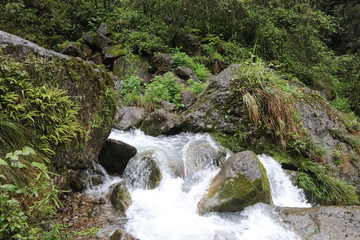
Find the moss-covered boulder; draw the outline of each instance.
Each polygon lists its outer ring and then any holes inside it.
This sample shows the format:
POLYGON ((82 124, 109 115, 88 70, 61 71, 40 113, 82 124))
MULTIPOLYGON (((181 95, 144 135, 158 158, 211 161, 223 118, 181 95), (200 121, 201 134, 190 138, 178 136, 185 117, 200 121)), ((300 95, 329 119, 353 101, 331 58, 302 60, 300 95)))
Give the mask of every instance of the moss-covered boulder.
POLYGON ((158 164, 158 161, 155 156, 153 152, 145 152, 138 155, 131 160, 126 168, 123 176, 132 187, 137 188, 148 189, 152 189, 156 188, 160 184, 162 177, 161 169, 158 164))
POLYGON ((120 182, 115 186, 110 195, 110 199, 111 203, 113 206, 118 212, 120 214, 123 216, 125 216, 125 212, 131 204, 132 202, 131 196, 129 191, 126 186, 125 182, 120 182))
POLYGON ((127 130, 130 128, 135 126, 141 122, 145 116, 145 109, 141 107, 123 107, 118 110, 116 115, 115 118, 115 123, 114 128, 121 130, 127 130))
POLYGON ((105 168, 108 173, 121 175, 124 171, 130 159, 135 156, 137 152, 136 148, 128 144, 118 140, 112 139, 108 139, 103 146, 101 150, 98 158, 101 165, 105 168))
POLYGON ((124 79, 126 75, 134 74, 135 75, 140 78, 144 79, 146 82, 150 82, 152 78, 152 77, 151 73, 147 70, 149 70, 150 66, 148 59, 144 57, 137 55, 130 55, 126 56, 123 56, 116 59, 113 65, 113 74, 121 79, 124 79))
POLYGON ((71 57, 45 49, 35 44, 10 34, 0 31, 0 54, 2 66, 9 66, 1 69, 0 74, 4 81, 3 87, 7 89, 2 96, 9 93, 20 96, 11 104, 21 106, 15 114, 10 106, 2 105, 2 113, 15 116, 14 121, 26 128, 29 133, 34 135, 32 141, 35 148, 51 159, 51 165, 54 171, 60 173, 58 182, 63 188, 67 188, 78 171, 90 169, 96 161, 102 146, 110 132, 116 108, 113 79, 109 74, 93 65, 80 59, 71 57), (17 87, 12 84, 5 84, 11 79, 16 79, 17 87))
POLYGON ((246 207, 261 202, 268 203, 272 202, 271 198, 270 185, 265 169, 254 152, 249 151, 245 151, 235 154, 225 161, 219 173, 213 179, 206 194, 202 198, 198 205, 198 212, 201 214, 209 212, 229 212, 240 211, 246 207))

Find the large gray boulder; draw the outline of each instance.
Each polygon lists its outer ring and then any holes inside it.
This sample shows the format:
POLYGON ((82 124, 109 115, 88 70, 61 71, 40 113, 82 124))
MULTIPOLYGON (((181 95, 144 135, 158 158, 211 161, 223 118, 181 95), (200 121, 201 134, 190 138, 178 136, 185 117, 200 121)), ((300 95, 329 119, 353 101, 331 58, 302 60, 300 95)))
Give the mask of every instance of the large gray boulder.
POLYGON ((232 104, 230 99, 233 99, 233 93, 231 90, 231 82, 235 71, 239 69, 241 65, 232 65, 215 77, 210 78, 208 82, 208 86, 198 98, 198 101, 190 107, 187 111, 182 114, 183 118, 182 127, 184 131, 197 132, 203 132, 222 131, 228 133, 236 133, 237 129, 236 122, 237 124, 242 113, 242 107, 238 104, 232 104), (235 114, 226 114, 231 112, 235 114))
POLYGON ((278 208, 277 211, 279 212, 280 218, 304 239, 319 240, 337 240, 341 239, 356 240, 360 239, 360 206, 329 206, 323 207, 305 208, 278 208))
POLYGON ((103 146, 100 153, 98 158, 100 163, 106 170, 110 174, 116 174, 121 175, 125 169, 130 159, 135 156, 137 152, 136 148, 132 146, 121 141, 112 139, 108 139, 103 146))
POLYGON ((125 216, 125 212, 131 204, 132 202, 131 196, 129 191, 126 186, 126 183, 124 182, 120 182, 115 186, 110 195, 110 199, 111 203, 120 215, 125 216))
POLYGON ((225 161, 220 171, 213 179, 206 193, 200 201, 198 205, 198 212, 201 214, 209 212, 228 212, 241 211, 246 207, 260 202, 267 203, 272 203, 271 197, 270 184, 266 174, 266 170, 261 163, 255 153, 249 151, 245 151, 235 154, 225 161))
POLYGON ((168 112, 163 109, 160 109, 148 115, 146 119, 143 122, 140 128, 144 133, 153 136, 157 136, 161 134, 175 134, 179 132, 180 130, 180 123, 181 123, 180 119, 177 115, 168 112))
POLYGON ((132 187, 136 188, 149 189, 153 189, 159 186, 160 182, 162 178, 162 174, 159 166, 158 161, 152 152, 144 152, 130 160, 124 172, 123 177, 132 187))
POLYGON ((115 117, 116 121, 115 126, 113 126, 117 129, 122 130, 127 130, 132 127, 139 123, 144 118, 146 113, 144 108, 140 107, 123 107, 121 108, 120 108, 115 117))

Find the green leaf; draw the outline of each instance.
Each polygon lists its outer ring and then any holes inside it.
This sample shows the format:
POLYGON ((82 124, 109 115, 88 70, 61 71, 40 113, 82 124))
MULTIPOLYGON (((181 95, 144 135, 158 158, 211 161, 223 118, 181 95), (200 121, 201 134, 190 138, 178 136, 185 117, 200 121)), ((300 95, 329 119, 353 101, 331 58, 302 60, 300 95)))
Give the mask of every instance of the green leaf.
POLYGON ((6 191, 14 192, 17 188, 15 185, 11 184, 5 184, 1 186, 2 188, 8 190, 6 191))
POLYGON ((36 154, 34 150, 35 149, 33 149, 29 147, 24 147, 22 151, 22 155, 26 156, 29 155, 35 155, 36 154))
POLYGON ((43 164, 38 162, 32 162, 32 164, 31 165, 41 170, 46 170, 47 169, 46 165, 43 164))
POLYGON ((15 152, 11 153, 7 153, 6 155, 6 158, 8 158, 12 160, 17 161, 19 159, 19 155, 15 152))
POLYGON ((4 160, 1 158, 0 159, 0 165, 3 165, 8 166, 8 163, 4 160))

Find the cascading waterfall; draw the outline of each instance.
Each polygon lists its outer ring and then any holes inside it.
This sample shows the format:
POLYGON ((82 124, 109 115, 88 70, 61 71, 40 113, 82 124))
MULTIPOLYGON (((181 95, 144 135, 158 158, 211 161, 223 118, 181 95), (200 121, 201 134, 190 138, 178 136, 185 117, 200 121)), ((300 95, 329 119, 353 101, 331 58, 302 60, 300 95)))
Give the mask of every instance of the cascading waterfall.
MULTIPOLYGON (((208 134, 182 134, 166 137, 153 137, 147 136, 138 130, 127 132, 114 130, 109 138, 116 139, 127 143, 137 148, 139 154, 150 151, 154 154, 162 173, 162 179, 160 184, 157 188, 149 190, 133 186, 130 190, 133 202, 126 213, 128 220, 125 226, 125 230, 141 240, 227 240, 248 239, 285 240, 300 239, 294 232, 290 231, 273 210, 273 206, 262 204, 257 204, 249 207, 240 212, 232 213, 214 213, 202 216, 197 214, 197 204, 209 185, 211 180, 220 169, 216 165, 216 161, 209 160, 206 164, 201 164, 204 160, 204 156, 191 156, 190 145, 201 142, 208 144, 213 149, 222 149, 208 134), (189 162, 190 157, 202 167, 191 172, 189 162)), ((279 206, 300 207, 311 207, 307 203, 301 190, 292 185, 290 179, 275 160, 264 155, 260 155, 259 158, 267 170, 271 186, 274 204, 279 206)), ((212 157, 209 153, 206 158, 212 157)))

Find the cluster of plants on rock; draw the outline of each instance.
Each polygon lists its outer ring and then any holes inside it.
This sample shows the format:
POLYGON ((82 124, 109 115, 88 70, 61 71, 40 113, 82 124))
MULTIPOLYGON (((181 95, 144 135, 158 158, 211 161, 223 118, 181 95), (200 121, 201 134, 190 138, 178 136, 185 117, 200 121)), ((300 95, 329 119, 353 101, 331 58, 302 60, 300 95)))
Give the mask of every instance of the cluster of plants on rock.
POLYGON ((124 105, 132 105, 145 107, 146 109, 150 110, 161 104, 162 101, 166 101, 175 104, 176 107, 180 108, 182 107, 181 100, 181 93, 186 90, 192 91, 196 94, 200 93, 205 89, 206 85, 205 83, 196 82, 191 79, 184 83, 171 72, 169 72, 162 75, 156 75, 151 83, 144 83, 142 79, 132 75, 128 76, 122 83, 122 88, 120 92, 120 96, 122 96, 124 105))
POLYGON ((2 112, 8 119, 17 124, 33 130, 38 149, 47 154, 53 154, 53 147, 60 143, 65 143, 76 137, 80 132, 81 127, 76 117, 79 107, 77 103, 70 99, 66 92, 53 85, 46 84, 37 86, 36 79, 32 79, 24 65, 10 57, 4 56, 1 57, 3 65, 0 68, 0 108, 2 112))

